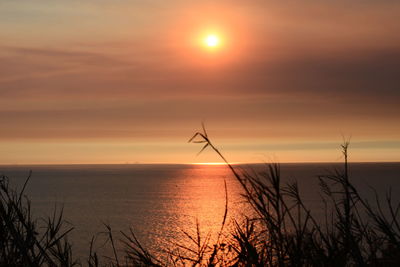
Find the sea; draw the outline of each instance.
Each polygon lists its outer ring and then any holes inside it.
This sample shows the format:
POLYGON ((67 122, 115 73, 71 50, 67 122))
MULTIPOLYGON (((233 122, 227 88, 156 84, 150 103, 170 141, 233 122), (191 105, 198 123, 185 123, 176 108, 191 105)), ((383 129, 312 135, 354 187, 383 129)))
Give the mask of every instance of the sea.
MULTIPOLYGON (((131 230, 145 247, 158 252, 173 247, 173 243, 186 244, 192 242, 188 236, 192 235, 197 237, 197 228, 203 239, 209 237, 212 241, 218 235, 227 210, 225 228, 232 227, 235 222, 240 223, 253 212, 242 196, 244 190, 226 165, 178 164, 122 164, 118 165, 26 165, 0 166, 0 174, 9 177, 11 187, 20 190, 31 171, 31 176, 24 193, 31 202, 32 215, 40 221, 62 210, 66 228, 73 227, 67 238, 72 243, 74 256, 85 260, 89 252, 90 242, 94 238, 94 249, 102 256, 110 256, 111 247, 107 239, 107 229, 105 225, 110 226, 118 251, 122 252, 125 246, 119 241, 124 239, 123 233, 131 236, 131 230)), ((376 194, 384 200, 389 191, 395 204, 400 201, 400 163, 349 163, 349 180, 355 184, 361 196, 369 201, 374 202, 376 194)), ((323 216, 325 207, 322 200, 323 194, 319 187, 318 176, 331 174, 344 167, 339 163, 281 163, 280 167, 282 184, 297 182, 300 193, 310 210, 317 218, 323 216)), ((269 169, 266 164, 233 165, 238 172, 244 171, 253 175, 262 175, 269 169)))

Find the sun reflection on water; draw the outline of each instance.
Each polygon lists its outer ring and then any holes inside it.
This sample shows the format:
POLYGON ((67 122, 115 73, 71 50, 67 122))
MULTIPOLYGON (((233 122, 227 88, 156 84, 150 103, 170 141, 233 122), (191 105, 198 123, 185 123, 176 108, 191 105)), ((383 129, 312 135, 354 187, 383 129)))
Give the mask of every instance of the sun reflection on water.
POLYGON ((226 229, 228 229, 234 219, 242 218, 242 213, 244 204, 240 196, 241 190, 239 183, 237 183, 229 169, 223 165, 194 165, 181 171, 177 179, 175 185, 170 184, 168 190, 173 191, 175 196, 165 207, 172 213, 176 214, 176 221, 167 225, 168 229, 158 229, 160 234, 156 243, 159 244, 164 243, 165 247, 172 242, 191 247, 195 244, 183 233, 185 232, 197 237, 196 223, 198 222, 201 236, 204 238, 210 234, 210 244, 213 244, 216 240, 221 227, 225 211, 226 199, 224 180, 226 180, 228 197, 228 209, 226 229), (164 233, 170 233, 169 237, 164 233))

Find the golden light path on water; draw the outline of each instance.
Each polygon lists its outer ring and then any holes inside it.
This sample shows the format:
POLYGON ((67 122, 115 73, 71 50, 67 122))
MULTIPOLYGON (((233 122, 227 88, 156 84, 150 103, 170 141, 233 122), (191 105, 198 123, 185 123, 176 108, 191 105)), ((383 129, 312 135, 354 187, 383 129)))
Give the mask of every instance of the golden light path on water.
MULTIPOLYGON (((173 212, 177 215, 176 221, 163 227, 154 230, 158 232, 155 238, 157 244, 163 244, 163 248, 170 248, 170 242, 175 243, 196 249, 196 245, 183 233, 185 232, 197 238, 197 222, 199 227, 201 239, 202 237, 203 243, 209 235, 210 239, 209 243, 211 247, 216 241, 221 228, 225 212, 226 202, 226 193, 228 194, 227 217, 225 227, 225 231, 231 228, 235 219, 239 222, 242 217, 245 205, 240 195, 242 191, 239 184, 233 177, 232 173, 225 165, 217 164, 196 164, 182 170, 177 178, 177 184, 168 184, 166 191, 174 192, 174 197, 166 204, 165 208, 173 212), (225 186, 224 181, 226 181, 227 191, 225 191, 225 186)), ((157 250, 157 246, 152 247, 157 250)))

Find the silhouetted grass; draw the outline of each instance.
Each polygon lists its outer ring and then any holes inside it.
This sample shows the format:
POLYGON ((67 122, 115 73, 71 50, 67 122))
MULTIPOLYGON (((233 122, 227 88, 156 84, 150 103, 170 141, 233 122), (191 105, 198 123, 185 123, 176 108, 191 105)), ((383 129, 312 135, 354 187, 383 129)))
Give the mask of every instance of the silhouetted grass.
MULTIPOLYGON (((344 157, 343 167, 318 178, 321 192, 321 200, 325 206, 324 223, 317 220, 303 201, 297 182, 282 184, 280 164, 267 164, 262 174, 235 169, 211 142, 203 126, 203 131, 195 134, 188 142, 204 144, 202 151, 208 147, 215 151, 227 165, 243 190, 243 196, 252 209, 254 215, 250 218, 236 218, 231 231, 225 227, 228 208, 228 199, 226 198, 225 210, 217 240, 211 243, 210 234, 202 236, 198 222, 194 230, 195 234, 184 233, 188 242, 171 244, 168 250, 161 249, 155 253, 148 250, 140 242, 132 229, 127 233, 122 233, 123 239, 116 242, 123 242, 125 249, 123 253, 118 254, 110 225, 105 225, 113 253, 113 258, 102 258, 93 250, 94 238, 90 244, 90 252, 87 261, 87 266, 253 266, 400 266, 400 238, 399 205, 394 204, 389 192, 382 203, 377 193, 375 203, 370 203, 362 198, 356 187, 352 183, 348 168, 348 142, 344 142, 341 149, 344 157)), ((0 265, 5 266, 72 266, 79 263, 72 259, 71 247, 66 239, 67 233, 73 229, 62 230, 62 211, 46 221, 44 231, 38 231, 36 222, 31 218, 29 201, 23 198, 23 190, 17 193, 8 187, 8 179, 3 176, 0 183, 1 194, 0 265)))
POLYGON ((73 266, 78 263, 73 260, 71 247, 66 238, 67 234, 74 228, 71 227, 64 230, 64 224, 62 218, 62 209, 59 213, 55 210, 52 216, 48 218, 40 220, 34 220, 31 214, 30 201, 23 196, 24 190, 29 180, 29 175, 22 189, 19 193, 9 187, 9 181, 7 176, 0 176, 0 266, 73 266))

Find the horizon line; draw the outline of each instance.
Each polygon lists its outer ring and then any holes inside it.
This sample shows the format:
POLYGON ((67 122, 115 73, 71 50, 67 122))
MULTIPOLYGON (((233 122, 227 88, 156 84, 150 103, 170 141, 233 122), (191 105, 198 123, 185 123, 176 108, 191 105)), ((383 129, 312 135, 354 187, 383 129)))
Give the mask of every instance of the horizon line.
MULTIPOLYGON (((61 166, 84 165, 206 165, 213 166, 228 165, 224 162, 192 162, 188 163, 168 162, 127 162, 125 163, 9 163, 0 163, 0 167, 5 166, 61 166)), ((228 164, 235 165, 246 165, 269 164, 277 163, 280 164, 320 164, 343 163, 343 161, 291 161, 289 162, 231 162, 228 164)), ((393 161, 350 161, 347 163, 354 163, 358 164, 363 163, 400 163, 400 160, 393 161)))

